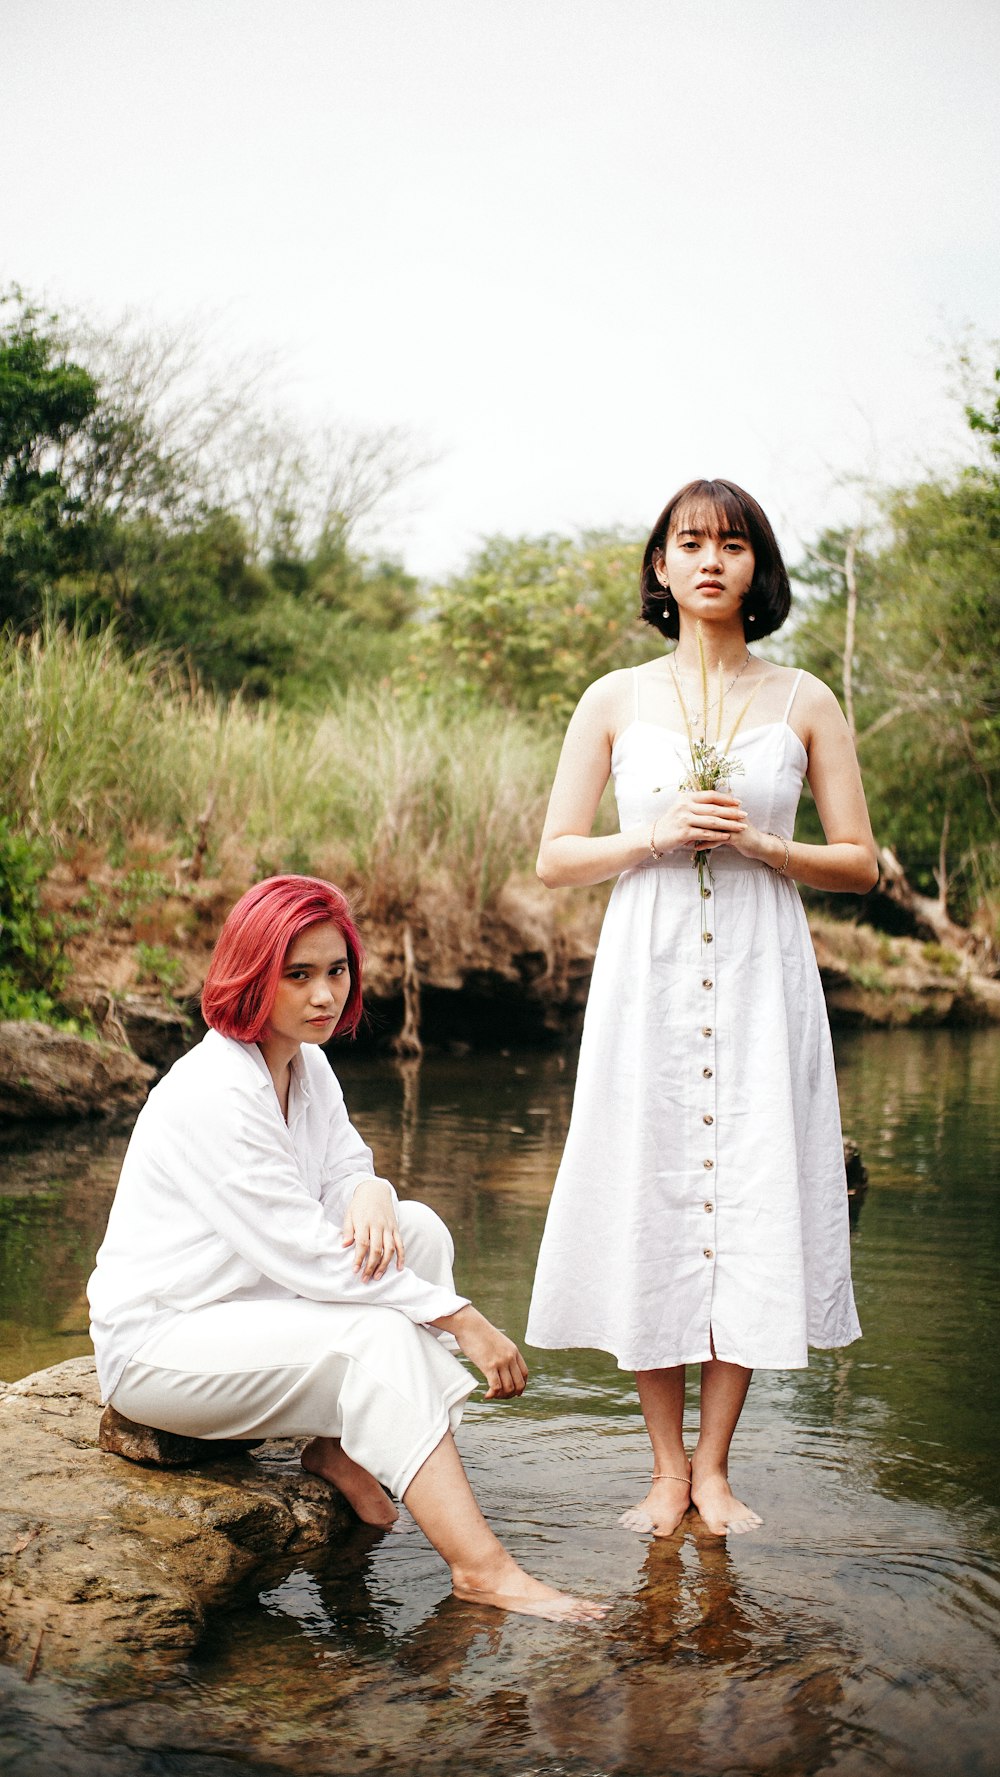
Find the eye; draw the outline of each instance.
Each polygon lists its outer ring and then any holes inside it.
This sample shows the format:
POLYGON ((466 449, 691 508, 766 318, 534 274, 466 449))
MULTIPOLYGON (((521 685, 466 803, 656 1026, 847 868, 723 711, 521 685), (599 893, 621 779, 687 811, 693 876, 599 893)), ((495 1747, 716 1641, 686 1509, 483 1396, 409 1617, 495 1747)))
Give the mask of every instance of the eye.
POLYGON ((329 971, 330 975, 334 977, 340 977, 348 972, 348 965, 346 961, 342 961, 332 965, 329 971))
POLYGON ((308 971, 304 968, 295 968, 287 971, 286 978, 291 981, 302 981, 308 978, 308 971))

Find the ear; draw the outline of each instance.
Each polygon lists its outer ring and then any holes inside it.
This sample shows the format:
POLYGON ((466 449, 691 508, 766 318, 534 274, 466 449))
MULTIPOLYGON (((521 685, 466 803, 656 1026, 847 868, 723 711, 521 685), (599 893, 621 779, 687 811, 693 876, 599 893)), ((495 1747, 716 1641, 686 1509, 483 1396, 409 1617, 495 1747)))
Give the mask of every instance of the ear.
POLYGON ((656 579, 664 590, 668 590, 668 579, 664 552, 661 547, 653 551, 651 562, 656 579))

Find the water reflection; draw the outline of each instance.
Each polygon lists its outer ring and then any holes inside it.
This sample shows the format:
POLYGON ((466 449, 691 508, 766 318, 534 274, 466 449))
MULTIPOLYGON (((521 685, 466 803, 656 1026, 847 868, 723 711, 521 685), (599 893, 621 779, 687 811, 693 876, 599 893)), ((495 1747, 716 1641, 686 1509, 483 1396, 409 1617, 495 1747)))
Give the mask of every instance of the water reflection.
MULTIPOLYGON (((726 1546, 691 1517, 670 1542, 652 1543, 620 1531, 616 1515, 642 1492, 649 1456, 631 1379, 600 1353, 530 1353, 532 1388, 520 1403, 472 1404, 460 1440, 485 1510, 522 1561, 546 1577, 613 1603, 607 1623, 588 1632, 498 1617, 452 1601, 441 1565, 412 1525, 381 1540, 366 1532, 295 1572, 278 1569, 260 1596, 218 1622, 198 1659, 152 1699, 121 1698, 75 1718, 76 1744, 151 1748, 149 1770, 225 1759, 225 1770, 464 1772, 532 1777, 744 1772, 987 1772, 1000 1734, 1000 1575, 993 1335, 1000 1290, 1000 1226, 995 1197, 1000 1155, 1000 1039, 995 1032, 851 1034, 837 1044, 845 1121, 863 1151, 871 1184, 855 1237, 855 1277, 865 1340, 843 1352, 815 1355, 809 1371, 757 1376, 733 1455, 738 1487, 765 1515, 764 1530, 726 1546)), ((521 1338, 536 1247, 569 1113, 573 1065, 548 1056, 433 1061, 420 1070, 344 1060, 346 1098, 387 1173, 440 1209, 456 1234, 459 1277, 485 1310, 521 1338)), ((84 1349, 79 1299, 116 1175, 125 1136, 91 1128, 0 1153, 0 1280, 6 1324, 0 1345, 0 1374, 14 1375, 84 1349)))

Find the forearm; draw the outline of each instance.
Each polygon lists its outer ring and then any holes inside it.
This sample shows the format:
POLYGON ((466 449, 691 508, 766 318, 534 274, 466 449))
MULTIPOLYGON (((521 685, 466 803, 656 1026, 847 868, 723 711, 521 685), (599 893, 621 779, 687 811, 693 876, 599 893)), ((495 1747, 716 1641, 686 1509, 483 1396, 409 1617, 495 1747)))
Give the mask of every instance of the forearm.
POLYGON ((816 844, 788 841, 786 862, 786 840, 769 833, 756 834, 752 850, 741 846, 742 855, 753 856, 803 885, 824 891, 863 894, 871 890, 878 882, 878 867, 873 848, 863 843, 846 841, 827 844, 816 844))
POLYGON ((565 834, 543 839, 536 867, 538 875, 547 887, 591 886, 608 880, 650 858, 650 828, 643 826, 612 835, 592 837, 575 834, 565 834))

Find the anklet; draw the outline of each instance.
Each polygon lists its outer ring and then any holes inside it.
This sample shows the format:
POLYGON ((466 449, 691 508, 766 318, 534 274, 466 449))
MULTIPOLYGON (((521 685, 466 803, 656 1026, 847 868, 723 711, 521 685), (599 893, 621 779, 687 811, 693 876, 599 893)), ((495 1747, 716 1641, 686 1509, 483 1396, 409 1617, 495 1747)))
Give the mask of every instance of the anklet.
POLYGON ((691 1484, 691 1476, 682 1477, 670 1474, 653 1472, 651 1479, 657 1481, 661 1479, 669 1479, 681 1482, 689 1487, 691 1484))

